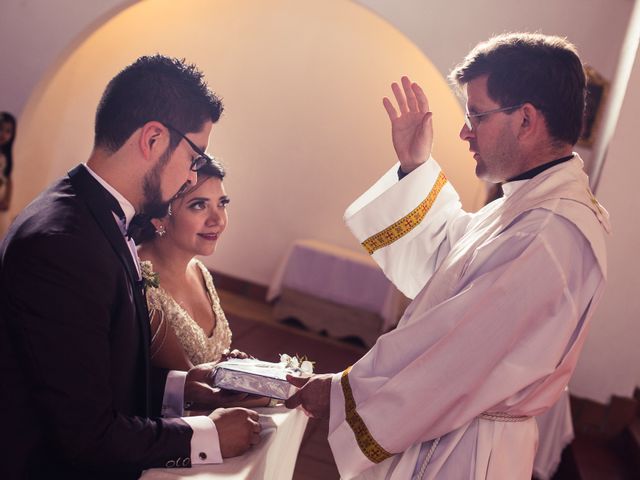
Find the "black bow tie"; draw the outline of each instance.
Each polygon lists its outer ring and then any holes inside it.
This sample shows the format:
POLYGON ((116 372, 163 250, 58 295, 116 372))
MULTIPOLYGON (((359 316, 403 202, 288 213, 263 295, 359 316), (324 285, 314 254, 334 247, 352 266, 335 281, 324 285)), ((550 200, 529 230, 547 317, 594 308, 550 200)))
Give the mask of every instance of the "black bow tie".
POLYGON ((144 232, 154 228, 150 221, 150 217, 143 213, 138 213, 140 214, 135 214, 129 223, 126 234, 127 238, 131 239, 132 238, 136 244, 140 244, 144 236, 144 232))
POLYGON ((105 191, 105 198, 111 210, 119 219, 123 227, 126 226, 126 232, 125 234, 127 239, 133 239, 136 244, 139 244, 144 237, 144 232, 150 229, 153 230, 153 226, 150 221, 150 216, 143 213, 139 213, 134 215, 127 226, 126 217, 120 204, 115 197, 105 191))

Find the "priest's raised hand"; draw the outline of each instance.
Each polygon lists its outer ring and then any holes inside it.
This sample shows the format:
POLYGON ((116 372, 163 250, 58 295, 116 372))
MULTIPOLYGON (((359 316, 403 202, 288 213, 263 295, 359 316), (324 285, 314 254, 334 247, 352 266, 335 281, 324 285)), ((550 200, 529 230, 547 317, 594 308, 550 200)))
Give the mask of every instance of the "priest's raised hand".
POLYGON ((430 156, 433 142, 432 113, 429 109, 429 103, 426 95, 420 86, 410 80, 406 75, 401 78, 401 86, 394 82, 391 87, 397 103, 397 111, 390 99, 385 96, 383 103, 391 123, 393 145, 401 165, 401 169, 405 174, 410 172, 427 161, 430 156))

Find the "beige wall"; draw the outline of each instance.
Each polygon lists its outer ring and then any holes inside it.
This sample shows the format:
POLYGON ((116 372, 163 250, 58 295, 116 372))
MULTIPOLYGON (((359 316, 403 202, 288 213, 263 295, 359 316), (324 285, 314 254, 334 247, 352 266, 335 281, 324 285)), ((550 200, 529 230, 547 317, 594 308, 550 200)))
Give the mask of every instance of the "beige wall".
POLYGON ((484 190, 473 174, 473 162, 464 143, 456 137, 464 116, 458 102, 440 73, 406 37, 371 12, 351 2, 329 0, 318 3, 297 1, 227 0, 156 0, 135 4, 99 28, 79 46, 36 91, 25 107, 15 156, 23 161, 16 167, 15 180, 18 185, 13 210, 17 211, 34 197, 44 186, 87 157, 91 149, 93 112, 106 83, 121 68, 139 56, 156 52, 186 58, 200 66, 213 88, 223 97, 227 107, 211 138, 210 150, 227 164, 229 172, 225 185, 232 200, 229 225, 216 254, 205 262, 216 270, 267 285, 285 251, 296 239, 312 238, 353 249, 361 249, 343 225, 342 216, 346 206, 395 163, 387 116, 380 99, 390 93, 389 84, 405 71, 429 90, 438 121, 433 155, 441 159, 468 209, 479 207, 484 190), (194 32, 207 32, 206 36, 194 36, 194 32))
MULTIPOLYGON (((377 73, 364 89, 347 98, 354 111, 345 113, 346 119, 364 139, 359 146, 345 139, 352 130, 335 130, 330 113, 320 117, 311 137, 302 136, 294 119, 280 120, 275 111, 267 114, 272 105, 282 106, 290 96, 278 89, 265 97, 254 85, 279 77, 268 73, 266 55, 278 54, 278 69, 287 69, 281 52, 265 48, 280 37, 280 45, 315 75, 330 75, 305 56, 311 37, 330 46, 344 59, 334 64, 337 68, 350 67, 349 56, 360 57, 344 45, 354 41, 367 62, 387 62, 378 57, 397 56, 399 50, 388 51, 393 33, 383 21, 377 24, 390 37, 361 39, 355 26, 335 36, 333 25, 345 26, 343 20, 375 24, 375 20, 361 13, 344 19, 322 14, 308 32, 303 28, 296 40, 286 43, 272 27, 282 14, 267 11, 255 25, 245 24, 236 37, 217 39, 215 31, 179 36, 179 41, 169 42, 173 52, 193 46, 194 37, 210 55, 193 59, 206 64, 211 82, 227 101, 228 112, 212 136, 212 151, 222 155, 230 167, 228 186, 234 199, 229 235, 212 261, 217 265, 232 257, 230 243, 249 246, 249 251, 273 265, 282 253, 281 235, 289 239, 311 232, 320 239, 356 248, 337 220, 347 202, 385 167, 392 150, 386 140, 386 123, 377 98, 391 78, 404 71, 427 70, 430 61, 443 76, 477 42, 501 31, 534 30, 568 36, 579 48, 584 59, 609 79, 613 75, 632 0, 578 0, 523 2, 496 0, 455 2, 415 0, 392 2, 381 0, 341 1, 346 4, 365 6, 401 31, 429 60, 421 59, 416 49, 405 41, 407 56, 403 53, 396 64, 388 63, 388 77, 377 73), (287 168, 287 182, 276 176, 264 179, 265 171, 247 168, 255 159, 285 157, 299 159, 287 168), (265 49, 252 51, 243 38, 244 51, 240 56, 237 42, 249 32, 262 32, 265 49), (339 150, 341 163, 330 166, 307 160, 316 153, 328 155, 339 150), (215 71, 215 65, 240 58, 250 58, 251 65, 239 65, 232 71, 215 71), (242 104, 243 95, 233 93, 235 83, 241 83, 255 103, 253 107, 242 104), (290 199, 308 193, 307 207, 298 211, 290 199), (292 206, 297 216, 273 220, 273 215, 292 206), (257 191, 268 183, 268 195, 250 198, 242 190, 257 191), (243 235, 246 219, 253 219, 254 235, 243 235), (290 148, 283 149, 272 137, 289 138, 290 148), (247 157, 237 148, 242 139, 247 143, 247 157), (245 137, 236 137, 235 128, 249 132, 245 137), (264 113, 254 119, 256 109, 264 113), (363 118, 371 124, 358 125, 363 118)), ((0 20, 1 64, 14 67, 0 75, 0 106, 20 113, 32 91, 31 106, 22 115, 22 129, 34 128, 51 151, 67 151, 70 155, 47 163, 48 154, 35 161, 24 144, 24 157, 36 162, 25 174, 21 187, 27 196, 40 189, 42 182, 85 157, 91 144, 87 132, 99 90, 122 59, 135 56, 139 43, 127 42, 117 51, 107 48, 93 60, 102 77, 96 79, 78 70, 75 85, 91 82, 91 88, 68 97, 76 111, 43 112, 42 116, 28 118, 45 88, 36 83, 47 84, 68 57, 106 17, 133 2, 120 0, 93 0, 89 2, 33 0, 29 2, 11 0, 3 4, 0 20), (80 129, 73 138, 59 134, 66 128, 37 129, 46 122, 71 122, 80 129)), ((630 395, 634 384, 640 383, 640 352, 638 348, 640 303, 635 275, 640 268, 637 252, 640 223, 634 220, 640 201, 632 188, 640 167, 633 141, 640 109, 640 74, 636 63, 629 92, 597 195, 611 213, 615 232, 610 244, 610 282, 572 385, 573 392, 605 402, 611 393, 630 395)), ((253 280, 267 281, 271 266, 242 259, 219 266, 253 280)), ((312 100, 342 99, 339 81, 325 82, 331 94, 319 99, 315 91, 312 100)), ((151 16, 137 26, 137 36, 147 35, 161 25, 151 16)), ((306 110, 300 84, 293 91, 299 104, 292 111, 306 110)), ((355 79, 346 79, 347 88, 360 88, 355 79)), ((172 28, 163 31, 168 38, 177 30, 172 28)), ((343 101, 337 110, 344 115, 343 101)), ((441 111, 435 109, 437 122, 441 111)))
POLYGON ((575 391, 586 397, 603 401, 612 393, 629 397, 636 386, 640 386, 640 282, 638 278, 640 270, 640 197, 637 184, 640 177, 640 157, 635 140, 638 135, 640 104, 640 59, 637 55, 628 90, 603 171, 597 194, 612 216, 614 231, 608 242, 609 263, 608 270, 609 276, 607 290, 593 321, 592 329, 572 383, 575 391))

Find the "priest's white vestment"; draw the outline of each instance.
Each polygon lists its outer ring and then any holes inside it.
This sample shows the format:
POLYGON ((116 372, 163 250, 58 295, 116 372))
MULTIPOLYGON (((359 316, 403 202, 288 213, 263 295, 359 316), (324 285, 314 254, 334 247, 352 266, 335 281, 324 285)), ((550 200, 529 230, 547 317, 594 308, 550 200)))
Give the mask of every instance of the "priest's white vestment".
POLYGON ((395 330, 380 337, 374 347, 351 368, 334 376, 331 387, 329 442, 342 478, 435 479, 530 479, 537 442, 537 428, 534 417, 552 406, 568 383, 585 338, 587 324, 603 292, 606 276, 605 236, 609 230, 608 215, 590 191, 581 159, 575 154, 573 159, 554 166, 529 179, 504 184, 504 196, 473 214, 463 211, 457 194, 432 158, 399 182, 396 165, 346 210, 345 222, 396 286, 413 300, 395 330))

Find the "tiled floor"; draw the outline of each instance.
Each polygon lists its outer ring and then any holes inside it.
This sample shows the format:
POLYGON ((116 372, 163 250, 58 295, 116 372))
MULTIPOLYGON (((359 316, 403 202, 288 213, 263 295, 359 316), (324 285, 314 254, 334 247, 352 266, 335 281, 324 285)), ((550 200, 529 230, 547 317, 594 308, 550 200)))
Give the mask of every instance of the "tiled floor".
MULTIPOLYGON (((339 372, 352 364, 366 351, 362 348, 279 323, 271 315, 272 307, 267 304, 250 300, 240 296, 220 290, 219 294, 233 334, 233 347, 239 349, 264 360, 275 361, 280 353, 304 355, 315 362, 315 373, 339 372)), ((301 446, 293 478, 297 480, 327 480, 338 479, 339 475, 327 441, 328 421, 310 419, 301 446)))

